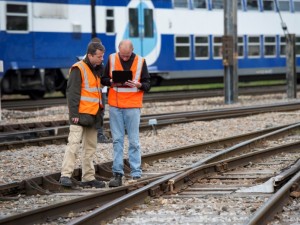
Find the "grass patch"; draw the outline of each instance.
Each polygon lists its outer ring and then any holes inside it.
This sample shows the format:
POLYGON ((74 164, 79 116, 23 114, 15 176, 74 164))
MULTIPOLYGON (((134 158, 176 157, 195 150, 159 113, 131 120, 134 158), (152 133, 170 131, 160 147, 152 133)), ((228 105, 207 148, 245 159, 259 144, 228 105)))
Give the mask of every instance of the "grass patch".
MULTIPOLYGON (((159 86, 151 87, 151 88, 150 92, 154 92, 171 91, 193 90, 202 90, 213 89, 224 88, 224 83, 212 83, 210 84, 204 84, 184 85, 164 86, 159 86)), ((243 82, 239 82, 238 85, 240 87, 245 87, 264 86, 278 85, 282 85, 286 84, 286 81, 284 80, 268 80, 266 81, 261 81, 243 82)))

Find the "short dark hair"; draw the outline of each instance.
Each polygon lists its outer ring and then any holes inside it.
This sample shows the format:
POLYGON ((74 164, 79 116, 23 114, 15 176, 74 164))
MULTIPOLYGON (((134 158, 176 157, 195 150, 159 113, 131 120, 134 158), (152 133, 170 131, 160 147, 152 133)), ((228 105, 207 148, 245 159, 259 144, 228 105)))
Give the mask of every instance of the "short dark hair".
POLYGON ((101 43, 97 42, 90 42, 88 45, 87 50, 87 54, 95 55, 97 50, 99 50, 103 52, 105 52, 105 48, 101 43))
POLYGON ((97 42, 101 44, 102 44, 101 40, 99 39, 101 38, 95 37, 93 38, 92 38, 90 42, 97 42))

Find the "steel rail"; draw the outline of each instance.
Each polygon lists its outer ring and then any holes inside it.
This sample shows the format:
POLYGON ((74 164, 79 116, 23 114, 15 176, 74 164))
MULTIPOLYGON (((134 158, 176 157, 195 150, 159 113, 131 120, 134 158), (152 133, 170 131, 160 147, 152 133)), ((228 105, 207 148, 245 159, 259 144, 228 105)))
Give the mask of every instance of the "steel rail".
MULTIPOLYGON (((275 138, 279 135, 283 135, 290 132, 294 129, 298 129, 299 123, 271 128, 263 130, 221 139, 214 141, 189 145, 183 147, 142 155, 142 163, 148 163, 160 159, 176 156, 194 151, 198 152, 218 147, 222 145, 230 145, 232 146, 201 161, 193 165, 193 167, 204 163, 208 163, 214 160, 218 160, 227 156, 234 154, 237 150, 241 151, 249 145, 261 140, 269 138, 275 138)), ((22 193, 29 195, 34 194, 49 194, 49 191, 60 191, 60 184, 56 181, 60 178, 60 173, 55 173, 44 176, 32 178, 17 182, 0 186, 0 194, 4 196, 13 194, 22 193)), ((108 162, 101 164, 95 165, 96 174, 103 179, 112 176, 111 169, 112 162, 108 162)), ((75 169, 73 177, 75 181, 80 179, 81 169, 75 169)), ((129 164, 128 159, 124 159, 125 172, 129 171, 129 164)))
POLYGON ((141 200, 147 196, 156 196, 166 192, 175 193, 181 189, 188 182, 193 182, 194 179, 205 176, 209 173, 213 173, 235 168, 235 167, 247 164, 251 161, 274 154, 279 152, 299 150, 300 142, 296 142, 291 144, 259 151, 232 158, 194 167, 185 171, 177 171, 145 180, 142 181, 133 186, 120 187, 104 192, 94 194, 90 196, 84 197, 42 208, 0 220, 0 224, 30 224, 33 222, 42 221, 69 211, 83 210, 84 209, 98 207, 93 213, 78 219, 74 223, 72 222, 69 224, 93 224, 97 221, 101 221, 115 216, 122 209, 126 206, 128 207, 136 202, 141 200), (112 198, 111 196, 116 197, 120 195, 120 199, 112 198), (140 187, 144 188, 139 191, 140 187), (153 179, 152 182, 149 180, 153 179))
POLYGON ((280 188, 280 190, 275 193, 262 207, 260 207, 250 219, 247 224, 248 225, 258 225, 256 224, 264 225, 268 223, 270 219, 272 219, 277 212, 279 212, 286 203, 290 195, 292 187, 295 185, 300 185, 300 171, 294 175, 284 186, 280 188))
MULTIPOLYGON (((166 114, 148 115, 141 117, 140 131, 155 129, 159 127, 163 127, 171 124, 180 123, 185 123, 195 121, 206 120, 219 119, 233 117, 237 117, 262 113, 278 111, 285 111, 296 110, 300 109, 300 102, 295 103, 275 104, 264 106, 260 106, 240 107, 225 109, 218 109, 206 111, 199 111, 181 112, 166 114), (153 118, 157 123, 154 125, 149 123, 153 118)), ((19 139, 21 134, 29 135, 25 131, 13 132, 11 131, 6 133, 2 131, 0 138, 7 140, 0 144, 0 150, 7 150, 19 145, 19 141, 8 141, 13 135, 19 139), (22 134, 18 133, 21 132, 22 134)), ((61 129, 57 126, 53 128, 54 134, 57 134, 59 129, 59 134, 63 133, 67 136, 68 127, 64 124, 61 129)), ((30 139, 27 136, 27 140, 21 142, 24 144, 34 145, 34 142, 41 143, 44 141, 38 138, 30 139), (26 141, 28 140, 36 140, 34 141, 26 141)), ((39 137, 41 132, 43 132, 43 127, 34 131, 34 129, 28 131, 34 136, 33 133, 35 132, 37 133, 35 136, 39 137)), ((109 120, 104 123, 105 130, 109 130, 109 120)), ((50 135, 51 128, 47 127, 45 130, 50 135)), ((10 125, 12 130, 14 127, 18 128, 18 125, 10 125)), ((31 127, 37 123, 32 123, 31 126, 24 126, 27 127, 31 127)), ((57 139, 57 136, 53 135, 53 139, 57 139)), ((48 127, 49 126, 49 122, 47 122, 48 127)), ((63 123, 61 120, 59 123, 63 123)), ((1 130, 4 130, 3 126, 1 130)))
POLYGON ((298 141, 293 143, 280 146, 274 147, 264 150, 260 150, 255 152, 247 153, 241 156, 235 156, 230 159, 226 159, 215 162, 194 167, 187 170, 171 179, 168 183, 172 192, 178 191, 182 185, 188 181, 192 181, 199 178, 199 177, 203 176, 207 173, 218 172, 226 171, 226 170, 235 168, 238 164, 239 166, 246 165, 253 160, 258 160, 269 156, 275 154, 286 151, 300 151, 300 141, 298 141), (215 168, 214 168, 209 165, 215 165, 215 168))
MULTIPOLYGON (((149 92, 144 94, 144 102, 160 102, 174 100, 181 100, 201 98, 208 97, 216 97, 223 96, 223 88, 217 88, 213 89, 188 90, 178 91, 173 91, 153 92, 149 92)), ((63 105, 67 106, 67 102, 65 97, 51 97, 38 100, 24 99, 2 99, 2 103, 1 105, 3 109, 12 110, 21 110, 32 111, 37 109, 41 109, 54 106, 63 105)), ((253 87, 239 87, 239 95, 257 95, 275 93, 284 93, 286 88, 285 85, 271 85, 273 86, 253 87)))
POLYGON ((96 209, 91 213, 87 214, 84 216, 71 221, 68 225, 87 225, 100 224, 108 219, 115 218, 119 211, 125 207, 129 207, 136 203, 134 200, 137 199, 141 199, 145 194, 146 189, 155 189, 157 193, 166 193, 168 192, 173 194, 178 192, 181 188, 185 188, 190 182, 193 183, 197 179, 207 176, 209 174, 236 168, 237 167, 242 166, 246 164, 250 161, 252 161, 267 157, 275 153, 286 151, 292 151, 297 150, 299 152, 300 142, 292 144, 255 152, 230 159, 223 160, 205 165, 201 165, 189 170, 188 172, 179 173, 174 173, 166 175, 156 182, 154 187, 151 183, 145 186, 143 190, 143 195, 137 196, 141 193, 137 191, 129 194, 104 205, 98 209, 96 209), (169 179, 167 187, 165 185, 167 175, 169 179), (178 187, 176 192, 174 186, 178 187), (122 202, 122 205, 117 203, 122 202))
MULTIPOLYGON (((196 151, 197 152, 204 151, 204 150, 216 148, 223 145, 231 146, 235 146, 239 143, 244 142, 250 139, 261 140, 259 137, 263 137, 265 139, 268 137, 276 138, 279 133, 284 134, 284 132, 289 132, 293 129, 297 128, 297 124, 291 124, 270 128, 263 130, 248 133, 227 138, 218 139, 218 140, 195 144, 186 146, 148 154, 142 156, 142 163, 148 163, 160 159, 176 156, 196 151)), ((24 180, 20 182, 16 182, 4 185, 0 185, 0 195, 5 196, 11 195, 15 195, 21 193, 29 195, 34 194, 49 194, 49 191, 60 191, 60 186, 58 182, 60 175, 59 171, 56 173, 50 174, 43 176, 24 180)), ((106 162, 108 163, 99 164, 95 165, 96 174, 103 179, 111 176, 111 170, 112 162, 106 162)), ((77 168, 73 174, 74 181, 79 180, 81 173, 81 169, 77 168)), ((130 171, 128 159, 124 159, 125 171, 126 172, 130 171)), ((241 152, 242 149, 247 147, 247 145, 238 144, 241 152)), ((220 152, 219 154, 214 156, 218 158, 222 156, 220 152)), ((65 140, 68 137, 60 137, 65 140)), ((50 138, 42 138, 46 141, 50 138)), ((228 149, 223 152, 227 152, 228 155, 228 149)), ((210 157, 209 159, 213 160, 213 157, 210 157)), ((233 148, 237 150, 237 148, 231 147, 233 148)), ((55 140, 58 142, 60 140, 55 140)))

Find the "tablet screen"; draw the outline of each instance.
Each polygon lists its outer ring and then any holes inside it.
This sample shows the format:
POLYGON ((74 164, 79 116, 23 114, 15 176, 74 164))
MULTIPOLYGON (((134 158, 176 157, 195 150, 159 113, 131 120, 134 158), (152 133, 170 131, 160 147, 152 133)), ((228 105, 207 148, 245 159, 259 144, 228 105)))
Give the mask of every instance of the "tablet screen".
POLYGON ((112 73, 113 82, 116 83, 124 83, 128 81, 128 80, 132 80, 132 71, 122 71, 114 70, 112 73))

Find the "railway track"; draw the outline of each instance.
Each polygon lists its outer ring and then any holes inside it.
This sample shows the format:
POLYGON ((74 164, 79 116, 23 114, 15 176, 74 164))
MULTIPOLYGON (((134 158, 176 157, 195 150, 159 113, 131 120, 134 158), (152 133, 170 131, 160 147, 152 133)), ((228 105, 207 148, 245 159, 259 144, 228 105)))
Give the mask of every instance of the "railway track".
MULTIPOLYGON (((276 127, 246 134, 204 143, 197 144, 165 151, 160 151, 159 153, 155 153, 142 156, 142 160, 144 164, 154 163, 158 160, 164 159, 170 157, 181 157, 182 154, 190 154, 185 157, 193 159, 196 155, 192 152, 200 152, 198 156, 200 158, 205 158, 209 155, 221 148, 227 146, 231 146, 240 142, 262 136, 261 139, 263 139, 265 134, 270 133, 273 138, 277 138, 277 133, 271 133, 277 130, 286 129, 284 128, 288 126, 279 126, 281 127, 276 127)), ((45 176, 32 178, 33 179, 27 179, 20 182, 16 182, 1 186, 0 191, 0 196, 15 196, 19 194, 45 194, 49 193, 49 190, 56 190, 57 187, 60 191, 60 186, 55 185, 51 186, 52 182, 50 181, 58 181, 61 173, 53 173, 45 176)), ((101 164, 95 166, 98 175, 101 179, 108 180, 111 175, 111 168, 112 162, 101 164)), ((73 175, 75 183, 80 179, 81 173, 81 169, 76 169, 73 175)), ((174 165, 169 165, 169 169, 180 169, 173 166, 181 166, 176 163, 172 164, 174 165)), ((125 159, 125 171, 128 173, 129 169, 128 167, 129 163, 125 159)), ((156 172, 156 168, 152 168, 152 172, 156 172)), ((228 152, 225 154, 230 155, 230 153, 228 152)), ((252 142, 256 142, 253 139, 252 142)), ((218 156, 221 157, 222 155, 218 156)))
MULTIPOLYGON (((3 211, 14 215, 1 217, 0 224, 30 224, 41 222, 68 224, 97 224, 101 222, 122 224, 150 224, 162 222, 168 223, 171 218, 178 224, 186 224, 187 221, 205 223, 205 218, 210 219, 213 214, 216 219, 215 223, 227 222, 223 224, 242 224, 246 221, 256 221, 250 218, 259 218, 254 212, 259 212, 268 199, 279 198, 274 196, 282 190, 281 186, 286 183, 290 187, 299 181, 299 175, 287 181, 299 168, 299 164, 295 163, 300 157, 300 143, 298 134, 300 124, 292 124, 292 125, 230 138, 204 144, 194 145, 159 153, 143 156, 143 169, 145 176, 135 184, 126 179, 125 186, 111 189, 110 188, 99 190, 83 189, 62 190, 57 183, 57 178, 48 176, 48 179, 60 189, 46 194, 51 199, 59 198, 61 202, 31 210, 24 207, 26 212, 20 213, 9 211, 8 206, 3 211), (276 176, 281 179, 273 186, 275 193, 270 192, 265 194, 248 194, 244 189, 263 184, 267 180, 276 176), (229 212, 244 212, 235 216, 240 219, 235 221, 229 212), (111 219, 121 215, 124 215, 113 223, 111 219), (185 217, 181 212, 186 212, 185 217)), ((108 165, 96 165, 98 175, 104 176, 108 165)), ((273 218, 275 210, 268 210, 268 217, 264 209, 263 218, 273 218)), ((286 187, 284 200, 289 196, 291 188, 286 187)), ((23 197, 26 202, 31 198, 23 197)), ((272 209, 277 205, 272 203, 272 209)), ((79 171, 74 173, 80 175, 79 171)))
MULTIPOLYGON (((180 100, 209 97, 223 96, 224 94, 223 89, 208 89, 204 90, 193 90, 175 91, 157 92, 153 92, 145 93, 144 98, 144 102, 150 102, 180 100)), ((23 110, 30 111, 39 110, 44 108, 63 105, 63 107, 67 105, 65 97, 59 97, 57 98, 47 98, 39 100, 21 99, 8 99, 2 100, 1 105, 2 109, 13 110, 23 110)), ((273 86, 247 87, 243 87, 239 88, 239 95, 260 95, 264 94, 285 93, 287 88, 283 85, 275 85, 273 86)))
MULTIPOLYGON (((38 146, 50 144, 59 144, 66 143, 69 129, 68 121, 47 121, 49 122, 4 125, 0 126, 0 147, 0 151, 18 148, 25 146, 38 146)), ((225 109, 220 109, 205 111, 178 112, 176 113, 163 114, 143 115, 141 118, 140 130, 142 131, 154 129, 156 132, 156 129, 172 124, 181 123, 185 123, 194 121, 219 119, 237 117, 269 112, 299 110, 300 106, 299 102, 293 103, 272 104, 261 106, 254 106, 240 107, 225 109)), ((105 129, 109 131, 109 121, 105 119, 104 124, 105 129)))

